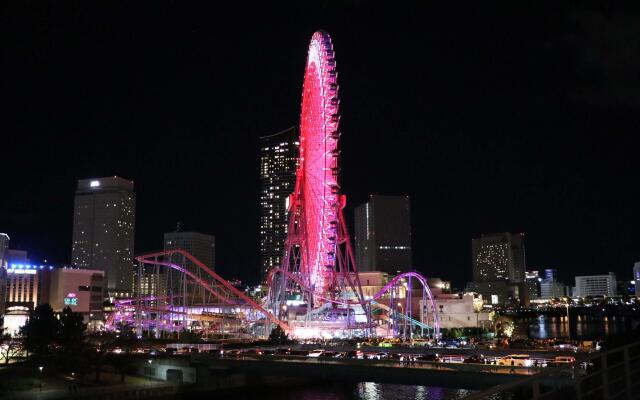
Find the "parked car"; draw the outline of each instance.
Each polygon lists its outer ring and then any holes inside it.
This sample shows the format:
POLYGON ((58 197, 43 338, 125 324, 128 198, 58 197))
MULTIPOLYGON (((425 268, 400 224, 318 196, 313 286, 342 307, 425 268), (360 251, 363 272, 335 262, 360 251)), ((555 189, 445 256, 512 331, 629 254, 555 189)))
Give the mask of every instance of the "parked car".
POLYGON ((320 358, 326 359, 333 358, 337 353, 338 352, 330 351, 324 351, 323 354, 320 355, 320 358))
POLYGON ((572 364, 576 362, 576 361, 575 357, 571 356, 557 356, 547 365, 556 366, 562 366, 572 364))
POLYGON ((386 353, 382 352, 377 352, 379 353, 367 353, 366 356, 367 359, 372 359, 379 360, 386 359, 390 356, 386 353))
POLYGON ((317 358, 321 357, 324 353, 325 351, 322 349, 316 349, 318 350, 314 350, 308 353, 307 357, 313 358, 317 358))
POLYGON ((483 355, 479 354, 478 354, 467 357, 463 361, 463 363, 470 363, 479 364, 483 364, 485 363, 485 359, 483 355))
POLYGON ((513 366, 528 367, 532 366, 533 362, 529 355, 521 354, 515 354, 513 355, 509 355, 498 359, 498 365, 509 366, 513 366))
POLYGON ((440 361, 438 354, 424 354, 417 357, 417 359, 421 361, 425 361, 436 362, 440 361))
POLYGON ((554 349, 559 350, 570 351, 577 352, 578 348, 578 347, 572 344, 571 343, 558 341, 554 343, 554 349))
POLYGON ((364 354, 362 351, 358 350, 355 351, 351 350, 353 351, 348 351, 346 354, 346 358, 359 359, 363 359, 364 355, 364 354))

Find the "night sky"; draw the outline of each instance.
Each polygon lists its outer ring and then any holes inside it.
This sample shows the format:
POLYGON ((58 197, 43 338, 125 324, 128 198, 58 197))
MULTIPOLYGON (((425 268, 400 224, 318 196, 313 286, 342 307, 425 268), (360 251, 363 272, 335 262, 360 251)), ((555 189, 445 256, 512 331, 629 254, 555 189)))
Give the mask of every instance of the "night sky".
POLYGON ((348 199, 348 218, 353 232, 352 210, 372 193, 411 195, 415 266, 427 275, 451 279, 459 287, 471 278, 471 237, 498 231, 526 232, 527 265, 558 268, 561 279, 573 284, 573 275, 612 272, 630 280, 633 261, 640 261, 640 139, 640 9, 588 8, 559 2, 505 2, 499 6, 480 1, 416 8, 407 4, 392 11, 363 1, 281 6, 269 1, 260 8, 245 2, 234 11, 217 3, 154 2, 50 2, 17 2, 0 6, 1 88, 0 148, 2 156, 0 230, 11 234, 12 247, 28 250, 35 261, 70 262, 73 199, 77 178, 119 175, 135 181, 137 196, 136 253, 162 248, 162 235, 181 220, 186 228, 216 235, 218 269, 223 275, 256 282, 259 272, 259 191, 258 138, 299 123, 302 80, 308 43, 314 30, 326 29, 332 36, 337 56, 341 103, 342 188, 348 199))

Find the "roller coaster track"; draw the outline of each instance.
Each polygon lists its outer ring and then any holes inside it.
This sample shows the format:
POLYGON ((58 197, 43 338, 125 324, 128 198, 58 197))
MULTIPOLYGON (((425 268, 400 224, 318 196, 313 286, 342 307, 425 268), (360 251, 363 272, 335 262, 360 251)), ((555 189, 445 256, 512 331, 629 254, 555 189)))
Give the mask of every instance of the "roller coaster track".
POLYGON ((147 254, 137 257, 137 261, 144 264, 161 265, 174 269, 188 276, 210 293, 224 302, 231 305, 238 305, 231 298, 233 294, 256 310, 261 312, 273 323, 281 327, 285 332, 289 332, 289 328, 287 324, 281 321, 255 301, 221 277, 195 257, 185 250, 181 249, 175 249, 147 254), (204 272, 228 291, 227 295, 223 295, 218 291, 213 289, 210 283, 199 277, 184 267, 175 263, 164 261, 159 261, 158 258, 166 256, 170 257, 175 254, 179 254, 189 260, 203 272, 204 272))

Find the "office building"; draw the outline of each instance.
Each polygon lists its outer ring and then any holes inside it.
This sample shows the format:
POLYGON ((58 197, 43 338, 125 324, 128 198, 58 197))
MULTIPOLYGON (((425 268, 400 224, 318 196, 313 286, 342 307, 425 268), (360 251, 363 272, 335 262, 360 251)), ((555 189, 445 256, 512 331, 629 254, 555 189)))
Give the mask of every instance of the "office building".
POLYGON ((20 328, 25 324, 29 314, 39 303, 40 281, 39 276, 41 272, 46 267, 37 265, 32 265, 26 257, 26 252, 9 250, 8 264, 5 270, 6 276, 4 288, 5 296, 4 308, 2 310, 4 313, 4 331, 12 336, 17 336, 20 328))
POLYGON ((54 268, 51 273, 48 302, 55 312, 61 312, 66 306, 70 307, 72 311, 82 314, 85 321, 89 326, 90 330, 98 330, 103 323, 103 311, 105 272, 101 270, 92 270, 73 268, 54 268))
POLYGON ((133 283, 133 265, 136 199, 133 182, 119 177, 110 177, 79 180, 75 196, 73 225, 72 264, 80 268, 105 271, 106 283, 105 287, 109 297, 130 297, 133 283))
POLYGON ((488 235, 483 234, 480 238, 472 239, 473 274, 475 282, 508 281, 518 283, 524 282, 525 276, 525 266, 524 233, 514 234, 507 232, 488 235))
POLYGON ((540 280, 540 298, 547 300, 555 298, 560 298, 564 297, 566 293, 566 289, 565 285, 558 280, 557 270, 552 268, 545 268, 543 272, 542 276, 540 280))
POLYGON ((299 152, 299 136, 296 128, 292 127, 281 132, 260 138, 260 182, 261 186, 260 201, 260 241, 261 263, 261 278, 264 280, 272 268, 280 267, 284 250, 284 245, 287 235, 289 219, 288 206, 288 200, 295 188, 296 174, 299 152))
MULTIPOLYGON (((633 279, 636 288, 640 285, 640 261, 639 261, 633 264, 633 279)), ((640 290, 636 289, 636 296, 640 295, 640 290)))
POLYGON ((575 277, 576 297, 599 296, 617 296, 616 283, 616 275, 612 272, 610 272, 606 275, 578 276, 575 277))
MULTIPOLYGON (((215 236, 196 232, 182 232, 179 225, 175 232, 164 233, 164 251, 179 249, 184 249, 211 269, 215 270, 215 236)), ((192 266, 192 262, 185 260, 185 265, 192 266)))
POLYGON ((540 291, 541 279, 539 275, 539 270, 530 270, 525 272, 525 287, 528 293, 530 299, 536 299, 540 297, 540 291))
POLYGON ((7 274, 8 254, 10 238, 6 233, 0 233, 0 314, 4 313, 7 282, 7 274))
MULTIPOLYGON (((210 269, 215 270, 215 236, 196 232, 183 232, 180 224, 178 224, 176 231, 164 234, 164 251, 180 249, 186 250, 197 259, 206 265, 210 269)), ((146 265, 142 272, 142 278, 140 282, 140 290, 142 294, 165 295, 168 291, 174 293, 180 292, 180 273, 172 269, 159 268, 159 269, 154 268, 150 265, 146 265)), ((211 296, 209 292, 199 285, 186 287, 190 297, 195 301, 204 303, 208 301, 211 296)), ((171 255, 171 261, 184 266, 190 271, 196 275, 200 274, 199 269, 194 263, 178 254, 171 255)))
POLYGON ((6 308, 17 306, 22 306, 26 307, 30 310, 34 309, 38 303, 39 280, 37 276, 40 268, 36 265, 17 263, 11 262, 7 270, 6 293, 6 308))
POLYGON ((0 233, 0 267, 6 267, 7 258, 8 254, 10 238, 9 237, 6 233, 0 233))
POLYGON ((395 274, 399 272, 412 271, 411 225, 410 220, 410 201, 408 196, 393 196, 371 195, 368 202, 355 208, 355 234, 356 262, 358 270, 363 272, 370 271, 380 271, 395 274))

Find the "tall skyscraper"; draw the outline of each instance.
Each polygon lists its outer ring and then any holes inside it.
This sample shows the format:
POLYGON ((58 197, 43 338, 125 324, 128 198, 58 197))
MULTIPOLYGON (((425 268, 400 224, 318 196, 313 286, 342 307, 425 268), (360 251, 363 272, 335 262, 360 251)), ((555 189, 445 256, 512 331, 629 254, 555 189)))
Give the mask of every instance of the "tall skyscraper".
POLYGON ((126 297, 130 295, 133 283, 133 266, 135 219, 135 208, 136 200, 133 181, 114 176, 109 177, 79 180, 75 196, 73 226, 72 263, 78 267, 105 271, 106 278, 106 291, 110 297, 126 297))
POLYGON ((371 195, 368 202, 355 208, 355 234, 356 262, 359 271, 381 271, 393 274, 412 270, 411 226, 410 219, 410 201, 408 196, 393 196, 371 195))
POLYGON ((525 276, 525 264, 524 233, 514 234, 507 232, 488 235, 483 234, 480 238, 472 239, 473 274, 475 282, 484 282, 507 281, 516 283, 520 283, 524 282, 525 276))
POLYGON ((281 132, 260 138, 260 180, 261 184, 260 207, 260 240, 261 262, 261 276, 263 280, 273 267, 280 267, 288 228, 288 197, 295 190, 296 170, 299 152, 299 137, 296 127, 292 127, 281 132))
POLYGON ((636 262, 634 263, 633 272, 633 279, 636 283, 636 287, 638 287, 640 284, 640 262, 636 262))

